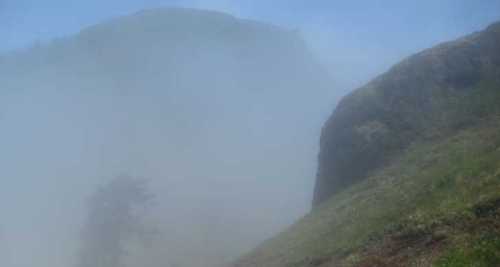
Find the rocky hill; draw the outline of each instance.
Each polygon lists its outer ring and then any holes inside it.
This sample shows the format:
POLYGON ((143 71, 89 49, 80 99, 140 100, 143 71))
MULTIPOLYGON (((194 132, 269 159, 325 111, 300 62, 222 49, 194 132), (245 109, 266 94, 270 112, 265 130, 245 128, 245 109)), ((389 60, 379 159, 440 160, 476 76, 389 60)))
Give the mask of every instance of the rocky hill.
POLYGON ((405 59, 387 72, 343 99, 323 129, 313 211, 283 233, 265 243, 236 263, 237 267, 269 267, 358 266, 363 267, 386 266, 500 266, 500 23, 496 23, 484 30, 454 41, 442 44, 405 59))
POLYGON ((498 82, 500 75, 500 24, 494 24, 483 32, 470 35, 459 40, 443 44, 410 57, 395 66, 389 71, 363 87, 356 90, 342 100, 324 127, 321 139, 321 151, 319 157, 319 167, 313 204, 318 205, 336 193, 352 184, 364 179, 373 171, 398 156, 412 143, 417 141, 441 138, 469 126, 488 113, 486 104, 494 105, 496 103, 471 103, 470 94, 480 94, 479 86, 498 82), (469 103, 457 103, 459 101, 469 103))

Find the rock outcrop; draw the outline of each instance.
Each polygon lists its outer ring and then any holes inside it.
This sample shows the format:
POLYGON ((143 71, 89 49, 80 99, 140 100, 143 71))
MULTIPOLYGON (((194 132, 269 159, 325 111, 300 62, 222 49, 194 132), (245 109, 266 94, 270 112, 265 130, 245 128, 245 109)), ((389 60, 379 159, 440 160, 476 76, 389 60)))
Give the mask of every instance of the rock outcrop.
POLYGON ((498 82, 500 78, 500 23, 495 23, 482 32, 475 33, 455 41, 442 44, 412 56, 397 65, 365 86, 356 90, 342 100, 333 114, 326 123, 322 132, 319 159, 319 163, 313 205, 317 206, 339 191, 366 178, 368 174, 399 154, 404 149, 417 140, 439 138, 456 129, 466 127, 490 107, 487 99, 478 96, 471 99, 471 94, 488 94, 484 92, 470 92, 483 90, 481 84, 498 82))

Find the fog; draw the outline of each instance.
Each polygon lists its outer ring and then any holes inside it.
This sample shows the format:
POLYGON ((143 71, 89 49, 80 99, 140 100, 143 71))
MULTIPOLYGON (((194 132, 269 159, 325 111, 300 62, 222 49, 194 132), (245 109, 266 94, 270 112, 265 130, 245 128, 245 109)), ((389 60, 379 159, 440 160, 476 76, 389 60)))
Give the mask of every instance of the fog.
POLYGON ((340 97, 408 55, 428 46, 480 29, 500 16, 500 1, 488 1, 472 6, 466 1, 423 1, 419 5, 380 0, 375 4, 320 1, 172 1, 110 1, 100 6, 98 1, 87 1, 83 4, 69 1, 0 1, 0 34, 7 37, 0 46, 0 182, 0 266, 25 267, 64 267, 79 266, 93 196, 117 177, 127 176, 147 180, 146 191, 153 196, 149 207, 137 214, 145 228, 156 233, 147 242, 125 240, 123 246, 127 251, 121 259, 125 266, 221 267, 287 227, 309 211, 314 183, 320 131, 340 97), (242 21, 216 13, 215 23, 226 25, 238 24, 233 35, 216 39, 210 27, 189 22, 200 13, 179 14, 137 12, 159 6, 191 7, 226 12, 247 20, 242 21), (165 32, 142 31, 142 22, 148 25, 161 24, 165 32), (142 19, 111 19, 131 14, 142 19), (281 29, 257 23, 252 20, 278 25, 281 29), (167 23, 157 19, 168 14, 167 23), (104 22, 104 27, 87 27, 104 22), (185 37, 186 30, 197 36, 185 37))

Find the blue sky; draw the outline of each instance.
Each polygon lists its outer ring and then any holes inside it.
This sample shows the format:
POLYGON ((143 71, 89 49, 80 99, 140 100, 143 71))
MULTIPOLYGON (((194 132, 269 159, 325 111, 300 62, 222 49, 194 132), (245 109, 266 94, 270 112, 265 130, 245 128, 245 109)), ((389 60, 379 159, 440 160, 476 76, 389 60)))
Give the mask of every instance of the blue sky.
POLYGON ((366 40, 391 34, 393 38, 402 37, 407 33, 427 35, 432 31, 450 31, 460 32, 473 30, 500 17, 500 0, 469 1, 465 0, 444 0, 398 1, 392 0, 380 1, 369 1, 353 0, 349 1, 321 0, 316 1, 296 0, 276 0, 272 1, 254 0, 237 0, 233 1, 211 0, 108 0, 104 1, 94 0, 79 1, 71 0, 0 0, 0 34, 3 38, 0 49, 4 51, 27 45, 37 40, 45 40, 58 36, 74 33, 83 27, 97 23, 108 18, 128 14, 146 8, 162 6, 180 6, 215 9, 232 13, 244 17, 266 21, 290 27, 303 28, 313 25, 321 26, 327 30, 348 31, 352 34, 362 34, 366 40))
MULTIPOLYGON (((232 13, 238 16, 266 21, 294 28, 306 29, 312 26, 320 27, 325 31, 333 31, 346 34, 348 38, 359 38, 370 40, 386 37, 390 40, 409 36, 420 36, 429 38, 442 33, 458 34, 474 30, 494 20, 500 19, 500 0, 483 0, 479 1, 459 0, 448 0, 434 1, 430 0, 412 1, 379 0, 372 1, 350 0, 352 1, 326 0, 311 1, 301 0, 276 0, 272 1, 254 0, 237 0, 233 1, 217 0, 141 0, 88 0, 84 1, 68 0, 0 0, 0 34, 3 38, 0 47, 3 51, 25 46, 37 40, 45 40, 58 36, 74 33, 86 26, 94 24, 112 17, 129 14, 141 9, 162 6, 180 6, 215 9, 232 13)), ((406 38, 398 40, 400 42, 411 41, 406 38)))
POLYGON ((483 0, 479 1, 461 0, 431 0, 409 1, 387 0, 318 0, 314 1, 300 0, 232 0, 90 0, 80 1, 76 0, 0 0, 0 53, 26 47, 36 42, 45 42, 53 38, 77 33, 80 29, 106 20, 113 17, 130 14, 143 9, 164 6, 179 6, 212 9, 231 13, 239 17, 265 21, 301 31, 314 50, 332 71, 337 74, 339 87, 351 87, 360 85, 373 76, 383 71, 403 57, 440 42, 452 39, 483 28, 490 23, 500 19, 500 0, 483 0))

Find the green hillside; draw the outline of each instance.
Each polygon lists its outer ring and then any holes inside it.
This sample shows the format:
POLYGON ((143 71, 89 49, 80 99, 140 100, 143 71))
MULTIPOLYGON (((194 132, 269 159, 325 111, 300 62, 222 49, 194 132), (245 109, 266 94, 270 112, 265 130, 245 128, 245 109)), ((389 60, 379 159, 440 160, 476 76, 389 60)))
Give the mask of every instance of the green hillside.
MULTIPOLYGON (((363 168, 363 172, 351 172, 357 175, 355 181, 334 184, 343 186, 330 191, 330 198, 322 198, 312 212, 283 233, 267 242, 235 263, 235 267, 277 267, 354 266, 370 267, 383 266, 500 266, 500 88, 499 55, 500 23, 478 34, 419 53, 400 64, 370 84, 345 98, 327 124, 322 138, 340 138, 343 142, 332 148, 325 147, 326 142, 322 139, 322 149, 342 149, 343 154, 332 156, 332 160, 344 160, 341 167, 348 166, 352 169, 363 168), (359 147, 356 138, 328 132, 328 128, 341 131, 351 124, 356 130, 362 128, 370 133, 359 147), (465 83, 448 77, 464 77, 471 68, 466 63, 476 56, 480 59, 479 73, 465 83), (364 128, 359 126, 374 125, 366 122, 380 122, 380 127, 364 128), (384 110, 372 108, 387 105, 389 101, 396 104, 384 110), (372 159, 377 163, 357 162, 357 157, 365 161, 372 159), (485 52, 472 50, 485 47, 493 48, 485 52), (417 81, 428 89, 415 86, 417 81), (400 108, 400 116, 394 117, 398 112, 393 108, 400 108), (473 51, 465 55, 456 51, 473 51), (388 84, 398 84, 393 88, 386 88, 388 84), (467 60, 456 60, 458 54, 467 60), (453 76, 457 69, 461 76, 453 76), (424 73, 423 79, 414 78, 424 73), (433 104, 423 105, 430 100, 433 104), (408 105, 413 102, 421 105, 408 105), (368 110, 359 110, 363 106, 368 110), (430 55, 434 60, 427 60, 430 55)), ((320 159, 320 177, 322 164, 330 164, 320 159)))
POLYGON ((417 144, 410 147, 400 159, 373 174, 366 180, 333 197, 316 210, 279 236, 271 240, 241 261, 237 266, 329 266, 334 263, 344 266, 418 266, 419 262, 434 262, 439 266, 468 266, 471 261, 479 260, 483 264, 478 266, 493 266, 489 262, 500 264, 500 182, 500 117, 496 116, 471 129, 465 130, 440 142, 417 144))

